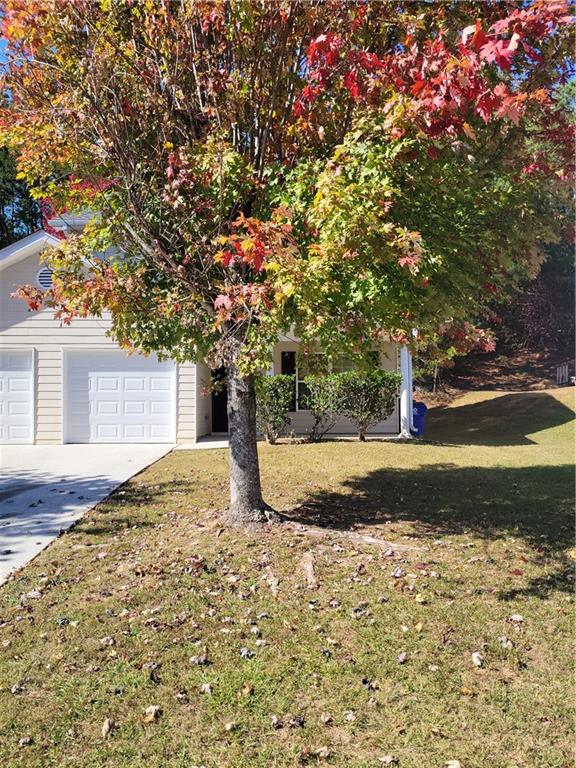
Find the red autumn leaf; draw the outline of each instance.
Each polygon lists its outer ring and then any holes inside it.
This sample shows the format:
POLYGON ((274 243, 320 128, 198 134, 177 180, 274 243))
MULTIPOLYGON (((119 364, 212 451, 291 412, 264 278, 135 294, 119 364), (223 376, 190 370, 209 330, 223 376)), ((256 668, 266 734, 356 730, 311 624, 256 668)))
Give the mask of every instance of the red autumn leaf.
POLYGON ((543 57, 532 47, 526 43, 527 42, 522 41, 522 45, 524 50, 529 58, 533 61, 537 63, 543 63, 543 57))
POLYGON ((491 91, 486 91, 477 99, 475 107, 477 114, 487 123, 492 117, 495 111, 501 104, 501 99, 491 91))
POLYGON ((424 87, 426 85, 426 81, 423 79, 419 79, 411 86, 410 90, 413 95, 417 95, 424 87))
POLYGON ((481 21, 477 19, 476 26, 476 30, 472 38, 472 45, 474 46, 475 50, 479 52, 484 45, 489 41, 489 39, 482 29, 481 21))
POLYGON ((503 69, 508 70, 511 68, 512 60, 515 52, 515 48, 510 49, 507 41, 499 40, 490 40, 479 50, 480 58, 490 63, 495 63, 503 69))
POLYGON ((351 70, 344 75, 344 85, 354 100, 358 100, 361 94, 358 79, 357 73, 355 71, 351 70))

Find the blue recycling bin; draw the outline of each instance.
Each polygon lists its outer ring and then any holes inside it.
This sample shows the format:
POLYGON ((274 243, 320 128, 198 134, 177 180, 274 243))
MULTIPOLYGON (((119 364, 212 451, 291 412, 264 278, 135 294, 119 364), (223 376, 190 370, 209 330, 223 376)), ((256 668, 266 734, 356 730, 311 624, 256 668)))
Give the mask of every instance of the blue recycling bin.
POLYGON ((419 402, 413 402, 413 425, 412 434, 417 437, 422 437, 424 433, 425 415, 428 407, 423 403, 419 402))

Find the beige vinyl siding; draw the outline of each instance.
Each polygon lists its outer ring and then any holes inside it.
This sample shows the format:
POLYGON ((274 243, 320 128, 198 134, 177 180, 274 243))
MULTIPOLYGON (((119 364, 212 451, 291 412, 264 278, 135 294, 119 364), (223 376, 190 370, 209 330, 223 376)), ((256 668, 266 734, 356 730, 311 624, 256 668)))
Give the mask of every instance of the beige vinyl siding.
MULTIPOLYGON (((399 404, 397 399, 393 413, 384 421, 378 423, 368 430, 368 434, 399 434, 399 404)), ((381 367, 385 370, 398 370, 398 352, 396 343, 390 342, 384 346, 380 356, 381 367)), ((296 434, 302 434, 308 431, 312 422, 310 411, 300 410, 290 414, 292 432, 296 434)), ((297 342, 281 341, 274 346, 273 357, 273 370, 275 374, 281 373, 281 352, 286 351, 298 351, 299 346, 297 342)), ((355 434, 355 427, 348 419, 340 418, 328 434, 337 435, 355 434)))
POLYGON ((196 438, 196 365, 192 363, 184 363, 177 366, 177 434, 176 438, 178 443, 183 443, 194 442, 196 438))

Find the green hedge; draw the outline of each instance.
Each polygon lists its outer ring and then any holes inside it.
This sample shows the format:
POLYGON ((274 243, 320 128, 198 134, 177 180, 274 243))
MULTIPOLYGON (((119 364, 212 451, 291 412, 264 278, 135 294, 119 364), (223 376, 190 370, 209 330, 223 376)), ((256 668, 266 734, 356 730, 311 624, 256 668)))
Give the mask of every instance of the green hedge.
MULTIPOLYGON (((364 441, 368 428, 386 419, 392 412, 401 378, 400 373, 374 369, 367 372, 363 371, 321 375, 313 375, 305 377, 306 391, 300 406, 310 411, 312 421, 307 438, 312 442, 317 442, 335 425, 338 418, 345 417, 356 426, 359 440, 364 441)), ((289 412, 293 402, 295 383, 294 375, 262 376, 257 382, 257 427, 269 443, 274 444, 280 435, 284 434, 290 421, 289 412)))
POLYGON ((399 373, 378 369, 366 373, 346 372, 337 375, 339 379, 338 413, 351 421, 357 428, 359 440, 364 441, 368 429, 375 424, 387 418, 392 412, 394 408, 396 395, 402 378, 399 373))
POLYGON ((256 381, 257 412, 256 417, 258 430, 264 435, 267 442, 274 445, 280 436, 285 433, 286 429, 290 422, 289 413, 294 398, 295 376, 283 375, 261 376, 256 381))

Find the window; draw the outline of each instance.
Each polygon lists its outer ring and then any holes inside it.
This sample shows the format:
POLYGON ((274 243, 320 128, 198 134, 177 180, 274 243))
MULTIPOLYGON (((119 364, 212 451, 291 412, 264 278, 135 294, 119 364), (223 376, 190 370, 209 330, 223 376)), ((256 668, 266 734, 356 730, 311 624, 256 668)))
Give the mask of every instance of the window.
POLYGON ((309 390, 303 380, 308 375, 322 370, 321 363, 321 359, 324 355, 310 355, 303 359, 297 360, 297 353, 294 351, 283 351, 281 354, 281 373, 295 376, 295 389, 290 411, 294 411, 307 410, 306 403, 306 396, 309 390))
MULTIPOLYGON (((281 351, 281 374, 296 376, 296 353, 293 351, 281 351)), ((296 411, 296 390, 295 390, 289 410, 292 412, 296 411)))
MULTIPOLYGON (((353 370, 357 367, 356 362, 352 359, 341 356, 330 361, 324 360, 325 356, 321 353, 309 354, 298 359, 296 351, 281 351, 281 373, 295 376, 295 389, 290 411, 298 411, 307 410, 306 399, 309 392, 308 388, 304 381, 306 376, 321 373, 340 373, 353 370)), ((375 365, 378 365, 379 359, 378 352, 374 351, 370 355, 375 365)))
POLYGON ((38 286, 44 290, 47 290, 51 288, 53 284, 52 276, 53 272, 51 268, 47 266, 41 268, 37 274, 36 279, 38 286))

